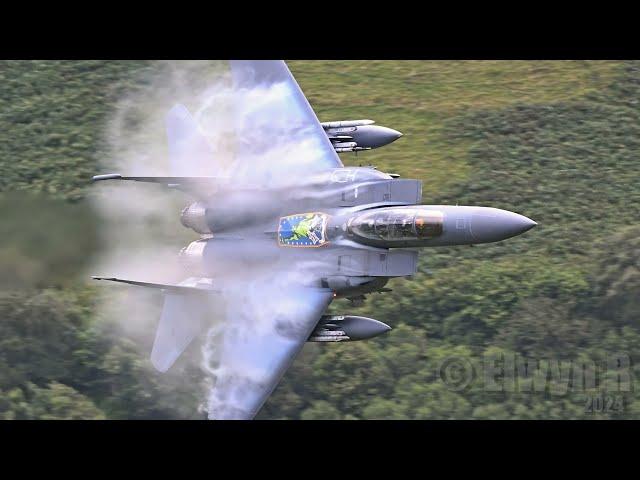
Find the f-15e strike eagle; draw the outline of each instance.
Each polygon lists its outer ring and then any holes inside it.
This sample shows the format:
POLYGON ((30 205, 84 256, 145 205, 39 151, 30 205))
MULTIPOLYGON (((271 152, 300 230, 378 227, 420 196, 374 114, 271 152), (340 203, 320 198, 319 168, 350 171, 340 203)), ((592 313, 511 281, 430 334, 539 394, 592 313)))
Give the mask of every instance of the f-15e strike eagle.
POLYGON ((214 320, 218 326, 217 365, 209 414, 214 419, 253 419, 306 342, 334 342, 362 340, 387 332, 391 328, 378 320, 352 315, 325 315, 333 298, 347 298, 358 304, 371 292, 384 292, 390 278, 415 275, 419 248, 452 245, 465 245, 500 241, 532 229, 537 224, 525 216, 494 208, 469 206, 421 205, 421 182, 384 173, 372 167, 344 167, 337 153, 380 147, 400 137, 400 133, 365 120, 321 124, 284 61, 230 61, 235 101, 235 145, 233 158, 216 158, 197 123, 184 106, 178 105, 169 111, 166 122, 172 176, 168 177, 134 177, 117 174, 99 175, 92 180, 126 180, 157 183, 181 190, 194 199, 181 213, 181 223, 202 236, 179 253, 184 269, 184 280, 173 285, 110 277, 93 278, 158 289, 164 294, 164 305, 150 358, 157 370, 167 371, 195 337, 209 331, 214 320))

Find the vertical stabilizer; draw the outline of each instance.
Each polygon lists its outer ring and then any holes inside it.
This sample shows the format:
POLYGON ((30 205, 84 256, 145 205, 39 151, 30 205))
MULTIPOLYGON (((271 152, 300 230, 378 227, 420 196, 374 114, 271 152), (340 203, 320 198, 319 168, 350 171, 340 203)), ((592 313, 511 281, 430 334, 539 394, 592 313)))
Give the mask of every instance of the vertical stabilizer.
POLYGON ((171 170, 171 176, 213 176, 213 151, 207 139, 201 131, 198 124, 189 111, 184 105, 177 104, 166 114, 166 128, 171 170))
POLYGON ((161 372, 166 372, 175 362, 197 335, 204 331, 212 312, 209 307, 211 299, 201 295, 166 293, 164 304, 151 356, 151 361, 155 368, 161 372))

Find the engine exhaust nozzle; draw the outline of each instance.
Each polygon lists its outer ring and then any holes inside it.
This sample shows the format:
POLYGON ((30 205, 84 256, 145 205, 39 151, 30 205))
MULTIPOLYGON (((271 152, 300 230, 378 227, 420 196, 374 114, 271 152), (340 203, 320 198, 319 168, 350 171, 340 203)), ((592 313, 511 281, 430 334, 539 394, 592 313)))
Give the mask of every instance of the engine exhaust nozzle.
POLYGON ((182 225, 195 231, 200 234, 210 234, 212 233, 207 223, 206 216, 206 206, 199 202, 196 202, 184 208, 181 213, 180 220, 182 225))

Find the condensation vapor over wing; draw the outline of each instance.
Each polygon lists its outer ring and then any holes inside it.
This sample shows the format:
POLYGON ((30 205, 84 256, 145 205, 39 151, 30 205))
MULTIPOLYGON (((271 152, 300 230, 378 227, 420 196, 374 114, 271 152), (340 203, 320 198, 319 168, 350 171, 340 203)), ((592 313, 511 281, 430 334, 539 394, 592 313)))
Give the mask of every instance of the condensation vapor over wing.
POLYGON ((284 61, 230 61, 234 92, 235 133, 237 138, 236 159, 232 176, 256 183, 272 186, 285 185, 292 183, 298 184, 303 176, 343 166, 320 124, 314 112, 284 61))
POLYGON ((204 350, 206 367, 215 379, 209 394, 207 411, 210 419, 250 419, 254 417, 301 349, 324 311, 332 300, 332 291, 298 286, 300 281, 293 281, 288 272, 279 272, 289 277, 285 282, 264 280, 243 284, 240 289, 227 294, 228 309, 219 340, 215 328, 211 330, 204 350))
POLYGON ((167 114, 165 119, 171 172, 172 176, 212 176, 217 173, 212 171, 214 159, 213 151, 206 138, 200 130, 198 124, 184 105, 176 104, 167 114))

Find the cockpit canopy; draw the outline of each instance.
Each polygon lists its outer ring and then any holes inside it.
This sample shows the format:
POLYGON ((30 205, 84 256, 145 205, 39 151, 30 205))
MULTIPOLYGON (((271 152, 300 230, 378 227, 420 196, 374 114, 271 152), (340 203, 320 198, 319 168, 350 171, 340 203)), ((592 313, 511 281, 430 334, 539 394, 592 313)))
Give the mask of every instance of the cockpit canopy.
POLYGON ((444 214, 439 211, 422 208, 384 208, 366 212, 352 219, 348 225, 349 233, 366 239, 382 241, 401 241, 424 240, 440 236, 443 232, 444 214))

